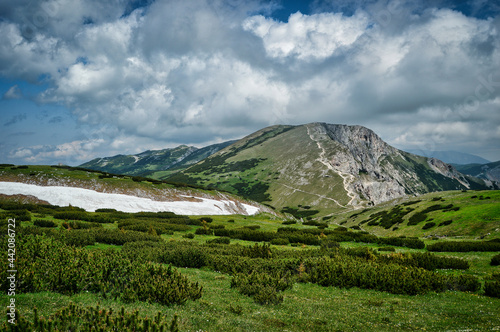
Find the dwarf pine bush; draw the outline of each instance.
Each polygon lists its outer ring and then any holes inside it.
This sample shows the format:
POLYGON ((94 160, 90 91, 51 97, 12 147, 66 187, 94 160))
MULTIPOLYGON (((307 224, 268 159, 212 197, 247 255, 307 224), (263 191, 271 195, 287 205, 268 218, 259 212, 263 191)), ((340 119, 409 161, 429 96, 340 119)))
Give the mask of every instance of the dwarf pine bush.
MULTIPOLYGON (((202 287, 196 283, 192 283, 175 269, 149 262, 143 263, 131 261, 115 250, 94 250, 90 251, 80 248, 67 246, 51 237, 31 236, 17 236, 17 265, 24 267, 18 271, 18 278, 19 282, 16 290, 21 293, 51 291, 70 295, 85 291, 100 293, 105 297, 120 298, 126 293, 129 299, 144 301, 155 302, 166 305, 175 304, 181 304, 188 300, 195 300, 201 297, 202 287)), ((7 270, 0 270, 0 289, 5 292, 8 287, 7 270)), ((1 241, 7 241, 3 237, 1 241)))

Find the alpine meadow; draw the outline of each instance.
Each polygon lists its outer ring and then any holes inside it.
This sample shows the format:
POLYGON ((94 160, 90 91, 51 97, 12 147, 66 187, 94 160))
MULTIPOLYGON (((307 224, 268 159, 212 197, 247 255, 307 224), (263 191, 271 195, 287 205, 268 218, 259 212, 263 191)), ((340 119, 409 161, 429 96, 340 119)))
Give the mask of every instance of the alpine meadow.
POLYGON ((0 302, 4 313, 0 331, 22 332, 297 331, 500 331, 500 7, 496 1, 402 0, 184 0, 78 0, 20 0, 0 3, 0 242, 3 252, 0 264, 0 302))

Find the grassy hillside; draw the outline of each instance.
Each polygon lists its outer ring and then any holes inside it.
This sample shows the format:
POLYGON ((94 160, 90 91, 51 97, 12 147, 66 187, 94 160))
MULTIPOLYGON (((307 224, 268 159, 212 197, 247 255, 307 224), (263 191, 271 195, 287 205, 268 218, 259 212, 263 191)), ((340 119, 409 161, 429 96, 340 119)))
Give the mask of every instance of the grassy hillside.
POLYGON ((486 236, 486 238, 500 236, 500 191, 450 191, 426 194, 421 196, 395 200, 374 208, 359 211, 335 217, 335 222, 346 227, 360 228, 376 235, 393 236, 426 236, 430 235, 452 237, 460 237, 465 236, 474 238, 486 236))
POLYGON ((318 152, 315 142, 310 140, 305 127, 275 126, 260 131, 223 150, 189 169, 168 178, 169 180, 196 184, 224 189, 259 201, 266 202, 279 209, 286 206, 313 205, 317 209, 336 209, 348 203, 348 198, 342 188, 342 178, 335 174, 329 174, 316 159, 318 152), (336 186, 341 190, 330 190, 336 186), (323 181, 327 176, 329 181, 323 181))
POLYGON ((112 174, 100 171, 90 170, 78 167, 33 165, 23 166, 5 165, 0 165, 0 181, 17 182, 47 186, 63 186, 76 187, 94 190, 100 192, 124 194, 146 198, 164 200, 168 199, 177 200, 186 200, 186 196, 192 196, 219 199, 223 196, 231 200, 240 201, 245 201, 245 199, 226 192, 222 193, 217 190, 204 188, 197 186, 158 180, 137 176, 133 176, 112 174))
MULTIPOLYGON (((18 277, 20 281, 15 299, 19 314, 32 322, 36 316, 58 322, 65 318, 65 331, 71 322, 82 328, 85 315, 67 314, 74 305, 95 313, 91 320, 102 324, 122 324, 119 316, 130 317, 128 331, 133 324, 143 330, 145 324, 151 326, 158 321, 168 330, 172 325, 182 331, 322 331, 481 330, 496 330, 500 325, 500 299, 485 295, 485 288, 491 275, 499 269, 489 263, 498 252, 475 252, 427 254, 427 250, 392 245, 394 252, 389 252, 379 238, 366 236, 363 232, 339 228, 331 221, 320 229, 316 226, 290 223, 269 214, 254 216, 207 216, 192 218, 162 213, 119 213, 109 210, 89 214, 72 207, 59 208, 32 204, 25 205, 0 198, 1 219, 17 217, 18 277), (174 282, 179 284, 178 290, 202 287, 201 296, 180 291, 177 298, 164 294, 163 281, 173 279, 169 274, 158 280, 158 273, 165 272, 169 264, 175 266, 174 282), (270 245, 236 238, 243 234, 266 235, 284 233, 278 230, 284 227, 296 231, 285 233, 291 244, 270 245), (236 285, 252 273, 250 269, 255 269, 268 283, 264 288, 259 280, 256 287, 263 287, 260 297, 245 295, 245 288, 236 285), (215 232, 224 230, 234 231, 232 238, 215 236, 215 232), (329 263, 320 280, 314 270, 329 263), (317 244, 294 243, 301 235, 303 240, 317 240, 317 244), (306 236, 298 234, 319 231, 327 236, 306 236), (259 304, 265 294, 276 304, 259 304), (326 276, 333 271, 339 273, 337 278, 330 279, 326 276), (92 278, 93 273, 106 273, 107 277, 92 278), (428 261, 435 261, 439 266, 427 266, 428 261), (446 286, 428 290, 441 282, 446 286), (130 278, 120 289, 123 277, 130 278), (348 240, 349 236, 358 236, 358 241, 348 240), (132 281, 137 289, 125 287, 132 281), (387 291, 376 290, 386 284, 387 291), (43 238, 35 238, 34 234, 43 234, 43 238), (356 281, 351 277, 360 272, 356 281), (385 276, 381 271, 393 272, 385 276), (34 276, 37 284, 28 276, 34 276)), ((418 198, 420 202, 404 207, 416 207, 416 212, 435 203, 460 205, 458 212, 474 207, 493 218, 498 217, 498 209, 483 210, 489 203, 498 205, 499 192, 440 193, 444 200, 433 194, 418 198)), ((7 304, 11 297, 3 290, 0 301, 7 304)), ((5 287, 5 270, 0 270, 1 288, 5 287)), ((431 214, 436 219, 450 212, 436 211, 431 214)), ((6 221, 1 224, 2 234, 6 234, 6 221)), ((1 245, 7 244, 6 236, 0 236, 1 245)), ((426 244, 444 241, 425 240, 426 244)), ((475 235, 464 235, 469 239, 475 235)))

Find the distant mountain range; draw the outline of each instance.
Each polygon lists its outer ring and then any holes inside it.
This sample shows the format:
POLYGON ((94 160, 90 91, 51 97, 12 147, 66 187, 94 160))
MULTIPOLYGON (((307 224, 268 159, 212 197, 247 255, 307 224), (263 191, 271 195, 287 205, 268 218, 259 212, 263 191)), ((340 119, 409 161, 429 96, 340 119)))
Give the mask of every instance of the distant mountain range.
POLYGON ((466 174, 486 180, 493 181, 500 183, 500 161, 484 164, 478 164, 458 165, 454 165, 459 172, 466 174))
POLYGON ((387 144, 372 131, 364 127, 318 123, 311 124, 296 126, 279 125, 265 128, 235 142, 228 142, 200 149, 186 146, 158 151, 149 151, 133 156, 118 156, 93 160, 80 166, 115 173, 124 173, 134 175, 146 175, 159 179, 221 189, 267 204, 279 209, 290 208, 302 210, 315 209, 326 211, 366 207, 407 195, 417 195, 433 191, 475 189, 498 189, 498 183, 460 173, 454 167, 435 158, 428 158, 399 150, 387 144))
POLYGON ((418 155, 430 158, 435 158, 441 160, 446 163, 451 164, 457 165, 476 164, 484 164, 491 163, 491 161, 475 155, 471 154, 454 151, 434 151, 414 149, 408 149, 407 152, 418 155))
POLYGON ((81 167, 117 174, 137 175, 155 177, 153 178, 163 177, 194 164, 204 159, 222 149, 232 144, 237 141, 229 141, 212 145, 202 148, 197 148, 193 146, 182 145, 174 148, 159 150, 150 150, 134 155, 118 155, 110 157, 100 158, 96 158, 79 166, 81 167))

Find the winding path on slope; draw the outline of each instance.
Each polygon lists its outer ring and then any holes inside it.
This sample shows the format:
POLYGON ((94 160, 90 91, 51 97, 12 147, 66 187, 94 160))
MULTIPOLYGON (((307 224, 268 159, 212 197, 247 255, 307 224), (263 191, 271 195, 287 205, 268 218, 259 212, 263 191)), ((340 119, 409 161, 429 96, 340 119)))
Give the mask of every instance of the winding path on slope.
POLYGON ((323 199, 329 200, 334 202, 338 205, 343 208, 346 208, 346 206, 342 205, 336 200, 332 198, 322 195, 305 191, 297 188, 292 187, 288 185, 282 183, 278 183, 278 184, 290 189, 292 189, 295 193, 296 191, 301 192, 307 194, 316 196, 323 199))
POLYGON ((307 133, 311 140, 316 143, 319 150, 321 151, 318 158, 315 160, 326 166, 330 170, 331 170, 340 176, 343 180, 344 188, 347 194, 350 198, 350 201, 344 206, 341 207, 347 208, 347 204, 353 206, 353 200, 357 199, 357 195, 351 190, 349 184, 355 179, 352 174, 344 173, 339 170, 335 169, 331 163, 327 160, 326 155, 326 150, 322 146, 319 139, 315 138, 311 130, 310 126, 307 126, 307 133))

